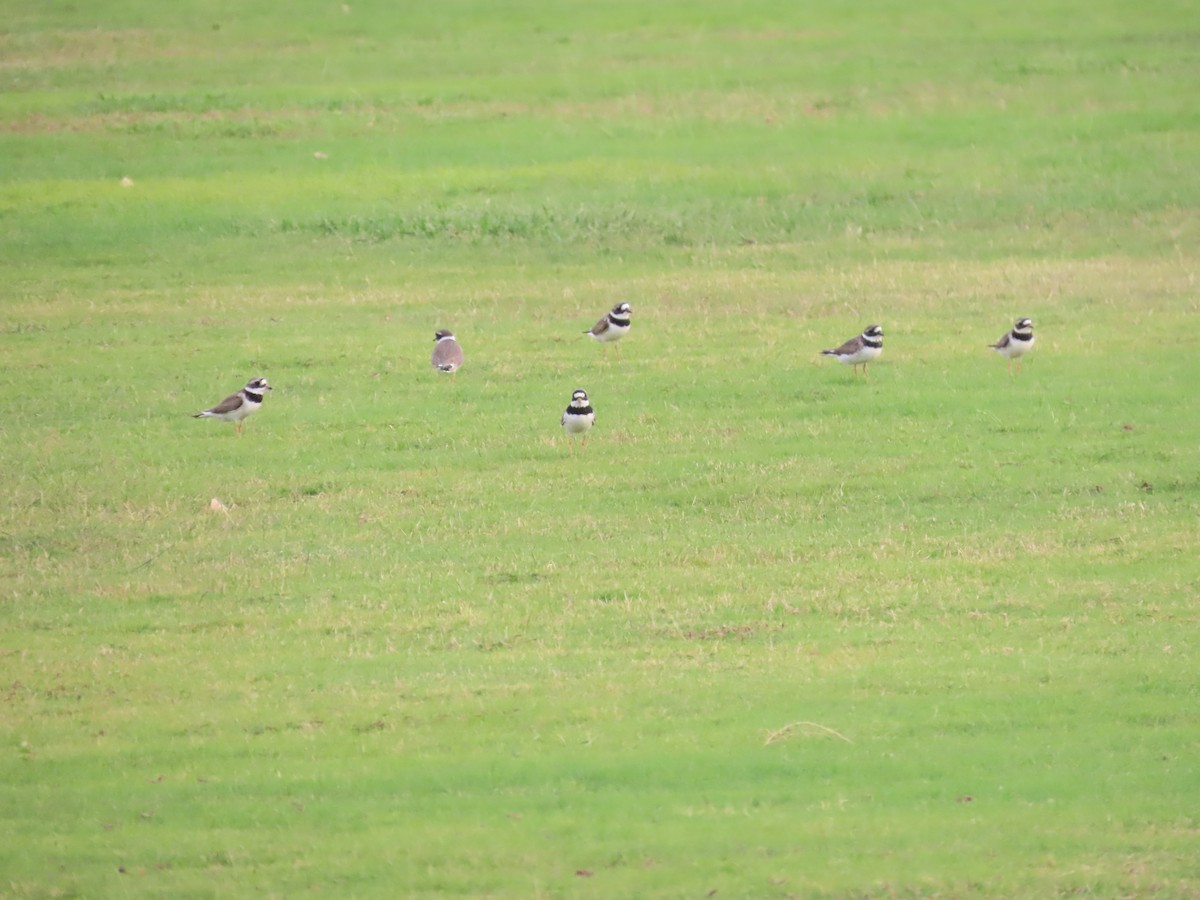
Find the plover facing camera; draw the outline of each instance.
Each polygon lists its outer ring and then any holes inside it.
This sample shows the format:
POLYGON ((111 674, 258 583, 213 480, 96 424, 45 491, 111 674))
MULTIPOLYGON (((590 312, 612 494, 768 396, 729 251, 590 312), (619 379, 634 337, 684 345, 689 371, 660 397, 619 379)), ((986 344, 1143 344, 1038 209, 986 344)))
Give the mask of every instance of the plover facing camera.
POLYGON ((587 436, 595 421, 595 414, 586 391, 582 389, 578 389, 573 392, 571 401, 562 416, 561 423, 568 440, 569 449, 574 450, 574 437, 580 436, 583 449, 587 447, 587 436))

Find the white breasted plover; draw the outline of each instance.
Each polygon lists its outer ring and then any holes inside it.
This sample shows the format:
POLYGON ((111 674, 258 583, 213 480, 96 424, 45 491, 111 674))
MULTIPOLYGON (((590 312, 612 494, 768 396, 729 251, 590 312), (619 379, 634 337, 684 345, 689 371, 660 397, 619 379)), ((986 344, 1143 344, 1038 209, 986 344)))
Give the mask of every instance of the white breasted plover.
POLYGON ((209 417, 235 423, 238 434, 242 433, 244 420, 259 409, 263 402, 266 390, 274 390, 266 378, 259 377, 253 379, 242 389, 211 408, 194 414, 195 418, 209 417))
POLYGON ((587 435, 595 421, 595 413, 590 403, 587 392, 582 389, 578 389, 573 392, 571 400, 562 417, 561 423, 568 440, 569 447, 573 451, 573 440, 576 435, 581 436, 583 449, 587 447, 587 435))
POLYGON ((588 331, 583 332, 602 344, 615 343, 630 332, 632 311, 631 307, 626 301, 616 305, 588 331))
POLYGON ((1020 318, 1015 324, 1012 330, 1004 335, 1000 340, 988 346, 1007 359, 1010 373, 1012 372, 1012 361, 1017 360, 1017 372, 1021 371, 1021 357, 1034 346, 1033 323, 1030 318, 1020 318))
POLYGON ((844 364, 851 364, 857 374, 858 366, 862 364, 863 376, 867 377, 867 364, 881 356, 883 344, 883 330, 880 325, 872 324, 865 329, 862 334, 847 341, 836 349, 824 349, 821 354, 835 357, 844 364))
POLYGON ((453 375, 462 365, 464 361, 463 350, 452 332, 443 328, 435 333, 435 346, 431 358, 431 366, 439 371, 453 375))

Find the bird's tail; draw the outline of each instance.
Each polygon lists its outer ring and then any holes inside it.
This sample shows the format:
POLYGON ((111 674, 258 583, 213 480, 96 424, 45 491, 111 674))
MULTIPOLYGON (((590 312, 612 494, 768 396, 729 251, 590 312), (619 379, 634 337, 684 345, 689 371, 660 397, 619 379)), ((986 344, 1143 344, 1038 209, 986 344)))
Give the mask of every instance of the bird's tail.
POLYGON ((830 349, 826 349, 821 351, 822 355, 826 355, 835 356, 837 355, 835 350, 830 349))
POLYGON ((205 417, 209 415, 209 413, 202 411, 192 415, 193 418, 198 418, 205 417))

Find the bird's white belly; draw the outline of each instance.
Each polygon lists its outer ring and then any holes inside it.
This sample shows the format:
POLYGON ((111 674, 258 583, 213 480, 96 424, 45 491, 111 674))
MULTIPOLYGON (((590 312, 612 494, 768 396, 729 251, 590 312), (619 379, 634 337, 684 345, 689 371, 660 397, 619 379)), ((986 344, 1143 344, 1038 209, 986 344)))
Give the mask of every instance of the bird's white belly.
POLYGON ((1024 355, 1033 346, 1033 340, 1025 341, 1010 339, 1005 347, 998 348, 1000 353, 1008 359, 1015 359, 1024 355))
POLYGON ((566 433, 570 435, 576 435, 585 433, 591 428, 594 421, 594 415, 582 416, 573 416, 569 415, 564 417, 563 426, 566 433))
POLYGON ((882 353, 882 348, 864 346, 854 353, 840 358, 843 363, 856 365, 871 362, 878 358, 882 353))
POLYGON ((593 338, 601 343, 614 342, 625 336, 630 331, 631 325, 619 326, 610 323, 608 328, 599 334, 590 333, 593 338))
POLYGON ((243 420, 259 408, 260 404, 248 402, 244 402, 237 409, 223 415, 222 418, 227 421, 238 422, 243 420))

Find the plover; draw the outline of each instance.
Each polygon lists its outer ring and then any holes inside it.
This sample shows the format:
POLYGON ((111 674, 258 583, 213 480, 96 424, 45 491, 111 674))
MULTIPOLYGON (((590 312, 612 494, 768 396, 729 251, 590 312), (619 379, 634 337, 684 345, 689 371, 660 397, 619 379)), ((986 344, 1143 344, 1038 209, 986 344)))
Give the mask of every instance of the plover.
POLYGON ((451 374, 455 373, 462 365, 464 360, 463 350, 452 332, 443 328, 435 333, 435 346, 431 358, 431 366, 439 371, 451 374))
POLYGON ((1017 372, 1021 371, 1021 357, 1034 345, 1033 324, 1031 318, 1020 318, 1015 324, 1012 330, 1004 335, 999 341, 989 346, 1007 359, 1010 373, 1012 372, 1012 361, 1017 360, 1017 372))
POLYGON ((273 389, 265 377, 252 378, 242 389, 211 408, 194 414, 195 418, 209 417, 235 423, 238 434, 242 433, 244 420, 260 408, 264 399, 264 391, 273 389))
POLYGON ((600 343, 604 344, 616 342, 630 332, 632 310, 630 305, 625 301, 616 305, 589 330, 584 333, 600 343))
POLYGON ((576 435, 581 436, 583 449, 587 447, 587 435, 595 421, 595 413, 590 403, 587 392, 582 389, 578 389, 573 392, 571 400, 562 417, 561 423, 568 440, 569 447, 573 451, 573 440, 576 435))
POLYGON ((865 329, 862 334, 847 341, 836 349, 824 349, 821 354, 835 357, 844 364, 851 364, 856 374, 861 363, 864 377, 867 377, 867 364, 881 356, 883 344, 883 330, 880 325, 872 324, 865 329))

